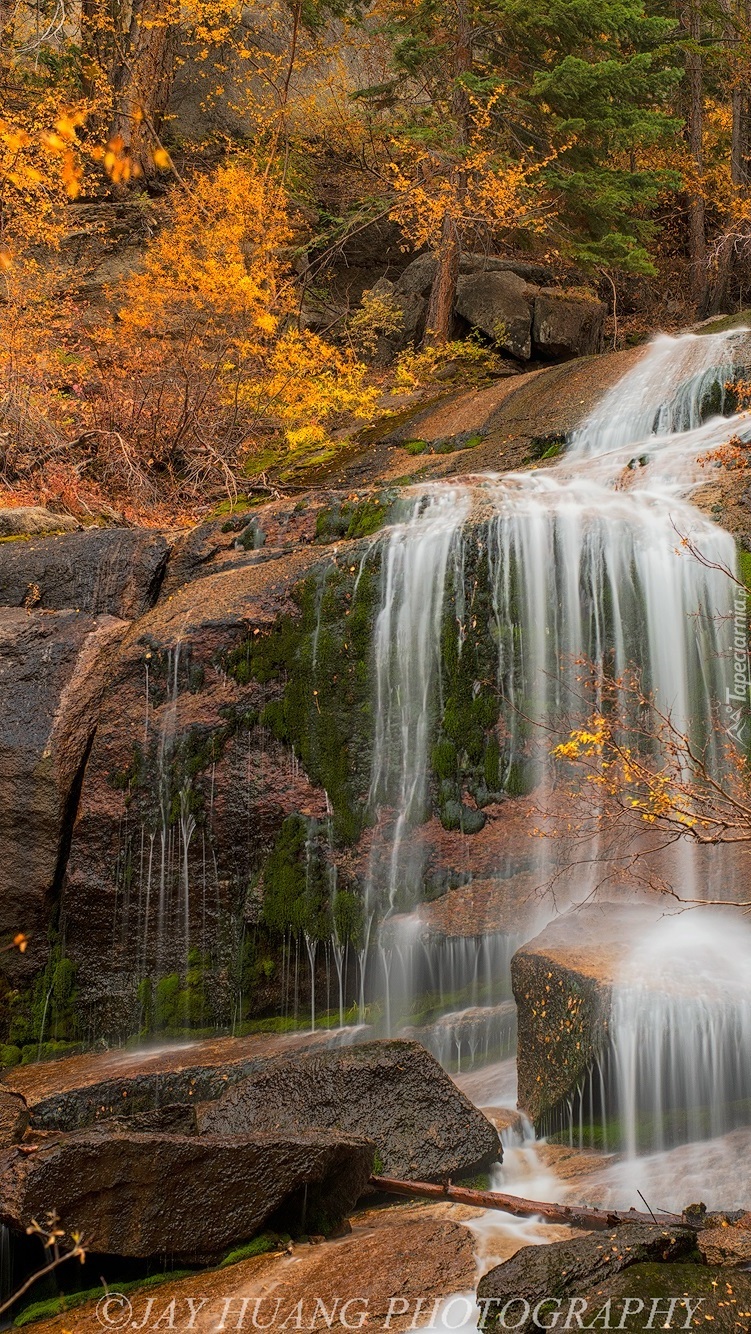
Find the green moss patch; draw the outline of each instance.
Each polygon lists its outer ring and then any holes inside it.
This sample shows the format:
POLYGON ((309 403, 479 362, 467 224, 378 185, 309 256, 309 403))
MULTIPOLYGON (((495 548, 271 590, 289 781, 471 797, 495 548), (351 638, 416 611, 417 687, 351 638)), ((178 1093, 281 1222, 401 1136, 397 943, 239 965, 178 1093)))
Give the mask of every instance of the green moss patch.
POLYGON ((284 1250, 290 1241, 288 1234, 262 1233, 244 1245, 234 1249, 222 1260, 219 1268, 226 1268, 251 1258, 276 1251, 284 1250))

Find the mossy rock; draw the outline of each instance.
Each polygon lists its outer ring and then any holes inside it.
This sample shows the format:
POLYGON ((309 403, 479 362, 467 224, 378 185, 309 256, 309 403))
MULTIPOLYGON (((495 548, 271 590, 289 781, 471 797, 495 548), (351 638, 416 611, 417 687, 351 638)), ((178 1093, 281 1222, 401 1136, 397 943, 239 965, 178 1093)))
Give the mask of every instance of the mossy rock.
POLYGON ((315 536, 317 541, 328 542, 339 540, 357 540, 372 536, 380 530, 387 520, 390 506, 394 498, 390 493, 381 493, 358 501, 345 500, 320 511, 316 518, 315 536))
POLYGON ((448 831, 460 830, 463 834, 471 835, 480 831, 484 826, 486 818, 483 812, 469 807, 458 801, 449 800, 442 806, 440 816, 443 827, 448 831))
POLYGON ((567 439, 566 434, 556 433, 551 433, 530 438, 525 459, 525 463, 539 462, 557 457, 565 450, 567 439))

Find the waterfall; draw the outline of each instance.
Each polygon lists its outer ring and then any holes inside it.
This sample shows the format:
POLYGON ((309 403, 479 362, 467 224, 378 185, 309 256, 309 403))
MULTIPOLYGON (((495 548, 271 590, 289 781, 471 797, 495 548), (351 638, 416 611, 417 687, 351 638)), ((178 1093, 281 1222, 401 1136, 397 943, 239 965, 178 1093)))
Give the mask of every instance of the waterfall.
POLYGON ((727 402, 726 382, 732 378, 734 369, 733 349, 748 331, 736 330, 723 334, 709 335, 685 334, 678 336, 659 335, 651 342, 647 356, 605 395, 572 439, 569 456, 579 458, 608 453, 628 446, 695 430, 708 418, 722 412, 727 402))
POLYGON ((700 918, 691 913, 657 923, 646 938, 636 944, 621 983, 614 990, 611 1024, 611 1064, 614 1068, 614 1115, 621 1121, 619 1138, 628 1155, 635 1158, 638 1150, 665 1148, 676 1142, 714 1138, 751 1121, 751 929, 743 922, 703 911, 700 918))
POLYGON ((447 568, 450 555, 462 549, 454 543, 467 512, 469 497, 465 487, 434 490, 416 500, 408 521, 392 529, 382 564, 381 606, 375 628, 376 721, 370 794, 371 806, 380 802, 395 809, 395 818, 389 837, 387 894, 389 911, 394 909, 401 878, 408 873, 409 850, 402 845, 410 823, 419 822, 425 811, 427 779, 427 750, 430 732, 432 691, 440 676, 440 639, 447 568))
MULTIPOLYGON (((416 829, 436 812, 445 827, 473 833, 484 825, 483 807, 508 793, 528 792, 545 781, 551 743, 543 728, 567 717, 580 694, 583 662, 616 679, 633 668, 661 711, 702 745, 710 745, 732 676, 734 539, 691 504, 690 493, 706 476, 698 460, 734 435, 749 436, 749 424, 739 415, 723 418, 738 332, 708 336, 657 337, 572 438, 567 452, 549 468, 432 484, 412 493, 409 517, 381 534, 381 603, 375 629, 376 724, 369 799, 375 823, 366 888, 370 911, 381 916, 379 946, 389 1019, 415 1011, 428 983, 420 956, 440 956, 446 944, 424 933, 418 949, 392 924, 422 901, 425 854, 416 829), (460 716, 446 704, 448 661, 456 675, 464 669, 476 708, 460 716), (465 755, 471 757, 472 784, 465 783, 465 755)), ((479 1003, 495 1006, 509 984, 505 962, 490 994, 479 1003)), ((680 862, 682 888, 691 887, 692 863, 680 862)), ((547 852, 537 852, 539 870, 547 852)))

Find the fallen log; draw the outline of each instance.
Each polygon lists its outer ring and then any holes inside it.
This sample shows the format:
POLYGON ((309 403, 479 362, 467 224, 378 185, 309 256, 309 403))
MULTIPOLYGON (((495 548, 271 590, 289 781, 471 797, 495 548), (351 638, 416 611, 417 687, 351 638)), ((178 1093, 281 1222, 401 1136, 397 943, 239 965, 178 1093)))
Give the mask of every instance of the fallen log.
POLYGON ((627 1222, 652 1223, 664 1226, 686 1225, 680 1215, 631 1210, 624 1212, 535 1201, 497 1192, 478 1190, 463 1186, 405 1181, 371 1175, 370 1184, 382 1192, 417 1198, 443 1200, 484 1209, 495 1209, 519 1217, 539 1217, 550 1223, 562 1224, 588 1231, 607 1230, 627 1222))

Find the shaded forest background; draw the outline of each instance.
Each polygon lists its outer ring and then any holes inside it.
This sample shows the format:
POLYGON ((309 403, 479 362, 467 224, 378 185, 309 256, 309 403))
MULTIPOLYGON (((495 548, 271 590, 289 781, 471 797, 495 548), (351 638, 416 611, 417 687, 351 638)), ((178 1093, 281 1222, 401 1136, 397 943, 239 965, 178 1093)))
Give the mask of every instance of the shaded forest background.
POLYGON ((565 291, 593 293, 608 304, 607 340, 615 346, 746 304, 751 283, 751 0, 380 0, 363 6, 339 0, 274 0, 252 5, 215 0, 0 0, 0 503, 44 503, 82 517, 184 523, 266 480, 285 459, 300 467, 324 464, 343 439, 448 374, 478 380, 516 369, 494 338, 458 329, 453 307, 463 254, 542 263, 565 291), (435 256, 422 328, 404 330, 405 313, 385 283, 423 251, 435 256))

